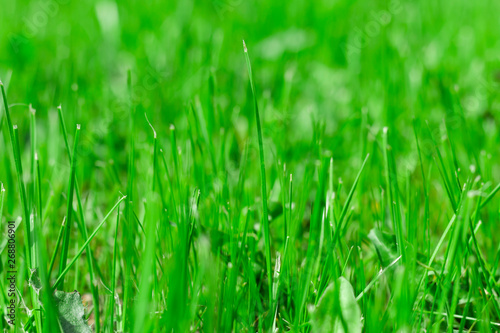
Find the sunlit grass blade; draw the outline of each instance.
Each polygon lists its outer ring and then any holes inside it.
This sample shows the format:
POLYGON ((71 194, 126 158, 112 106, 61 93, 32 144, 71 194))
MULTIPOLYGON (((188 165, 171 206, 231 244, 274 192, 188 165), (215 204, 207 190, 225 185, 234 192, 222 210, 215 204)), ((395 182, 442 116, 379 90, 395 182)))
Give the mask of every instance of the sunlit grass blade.
POLYGON ((249 79, 253 97, 253 101, 256 120, 257 132, 259 148, 260 165, 262 206, 263 210, 262 221, 262 226, 265 239, 265 249, 266 265, 269 295, 269 306, 272 302, 272 281, 271 258, 271 246, 268 215, 266 179, 264 152, 261 123, 255 87, 254 87, 252 70, 247 48, 245 42, 243 41, 244 54, 246 61, 249 79))
POLYGON ((491 192, 481 203, 480 207, 483 208, 488 204, 495 195, 500 189, 500 184, 498 184, 491 192))
POLYGON ((388 265, 377 274, 356 298, 357 301, 360 301, 364 296, 374 285, 388 270, 399 262, 402 257, 398 256, 395 260, 388 265))
POLYGON ((81 247, 77 254, 76 254, 72 260, 59 275, 52 287, 52 291, 56 289, 64 278, 64 277, 71 268, 73 264, 77 261, 88 245, 102 227, 109 217, 120 204, 124 200, 126 199, 126 196, 122 196, 118 201, 95 229, 89 237, 81 247))

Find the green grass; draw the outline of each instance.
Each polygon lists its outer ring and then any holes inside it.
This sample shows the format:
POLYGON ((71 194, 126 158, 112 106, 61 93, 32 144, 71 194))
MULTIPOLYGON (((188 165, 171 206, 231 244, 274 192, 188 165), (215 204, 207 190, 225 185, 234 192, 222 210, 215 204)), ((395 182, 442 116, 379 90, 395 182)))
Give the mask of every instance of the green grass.
POLYGON ((500 93, 500 44, 498 40, 500 3, 456 1, 260 2, 227 1, 150 3, 102 1, 80 2, 50 0, 39 2, 4 2, 0 15, 0 211, 0 331, 55 332, 491 332, 500 331, 500 165, 500 93), (16 328, 7 324, 9 254, 7 221, 16 221, 16 328))

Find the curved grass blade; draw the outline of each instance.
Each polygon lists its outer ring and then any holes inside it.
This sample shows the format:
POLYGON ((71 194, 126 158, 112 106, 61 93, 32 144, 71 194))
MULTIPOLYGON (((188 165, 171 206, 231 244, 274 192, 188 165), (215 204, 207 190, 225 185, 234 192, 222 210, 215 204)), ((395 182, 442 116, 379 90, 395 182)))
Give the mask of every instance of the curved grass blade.
POLYGON ((243 41, 244 54, 246 61, 250 84, 252 92, 257 126, 259 149, 260 162, 261 184, 262 203, 263 209, 262 226, 263 226, 265 241, 265 248, 266 266, 269 290, 269 305, 271 305, 272 299, 272 281, 271 258, 270 236, 268 214, 267 199, 266 178, 265 169, 264 152, 260 117, 257 100, 253 79, 252 70, 247 48, 245 42, 243 41))

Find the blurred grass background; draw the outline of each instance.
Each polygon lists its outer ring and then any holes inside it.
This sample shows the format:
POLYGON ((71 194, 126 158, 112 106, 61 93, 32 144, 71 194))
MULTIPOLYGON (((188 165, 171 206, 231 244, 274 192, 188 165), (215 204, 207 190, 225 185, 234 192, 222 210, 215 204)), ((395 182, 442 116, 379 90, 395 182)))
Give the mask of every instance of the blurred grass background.
MULTIPOLYGON (((190 103, 202 105, 207 117, 208 132, 217 147, 229 136, 220 130, 234 131, 234 138, 228 139, 233 162, 239 161, 244 142, 251 135, 255 124, 240 41, 245 39, 250 48, 262 110, 266 143, 275 154, 270 159, 284 159, 289 165, 304 159, 305 150, 312 138, 314 123, 321 122, 324 127, 322 146, 329 150, 340 170, 347 166, 346 175, 354 174, 364 155, 372 149, 383 126, 390 127, 391 143, 403 172, 413 172, 417 165, 417 154, 411 126, 413 117, 430 123, 435 138, 442 137, 444 119, 456 137, 457 153, 463 162, 480 166, 482 159, 497 160, 499 95, 498 94, 500 42, 496 14, 499 5, 493 1, 474 3, 463 1, 446 2, 362 1, 351 2, 335 1, 277 3, 245 2, 237 0, 194 2, 135 2, 46 0, 2 3, 0 73, 8 89, 10 103, 32 103, 37 112, 38 133, 42 137, 40 149, 49 160, 47 166, 55 173, 69 164, 56 148, 63 144, 57 135, 56 107, 62 104, 68 124, 82 123, 81 171, 103 177, 92 168, 99 161, 113 160, 120 177, 126 169, 126 154, 123 146, 126 141, 128 112, 131 99, 140 114, 146 112, 158 132, 166 132, 172 122, 186 139, 188 123, 185 116, 190 103), (132 70, 132 98, 126 91, 126 72, 132 70), (462 110, 469 130, 465 132, 462 110)), ((13 106, 13 118, 27 139, 29 119, 26 105, 13 106)), ((140 142, 146 142, 147 122, 141 119, 138 124, 140 142)), ((423 149, 430 158, 432 146, 428 135, 424 135, 423 149)), ((106 187, 104 182, 96 181, 96 185, 106 187)))

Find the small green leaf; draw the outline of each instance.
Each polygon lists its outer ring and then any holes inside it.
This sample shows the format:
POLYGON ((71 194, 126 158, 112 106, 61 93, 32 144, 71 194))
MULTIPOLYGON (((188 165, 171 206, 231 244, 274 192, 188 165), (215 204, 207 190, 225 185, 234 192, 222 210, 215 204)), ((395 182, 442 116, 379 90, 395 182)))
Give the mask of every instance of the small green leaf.
POLYGON ((337 281, 337 286, 339 302, 339 306, 341 314, 341 318, 338 318, 343 321, 343 325, 338 319, 335 323, 334 332, 344 332, 344 324, 346 329, 345 332, 353 333, 362 332, 362 316, 361 311, 359 307, 355 298, 353 289, 351 285, 348 280, 343 277, 339 277, 337 281))
POLYGON ((377 252, 380 261, 383 267, 387 267, 391 263, 398 257, 397 251, 396 240, 395 236, 381 231, 377 229, 373 229, 369 232, 368 237, 374 246, 377 252))
POLYGON ((311 314, 311 321, 313 332, 357 333, 362 332, 362 314, 355 298, 352 286, 344 277, 337 278, 336 286, 330 284, 325 290, 317 305, 310 310, 311 314))
POLYGON ((55 290, 54 295, 54 299, 56 307, 58 310, 59 320, 64 333, 91 333, 92 331, 85 319, 85 311, 80 294, 76 291, 69 293, 55 290))

